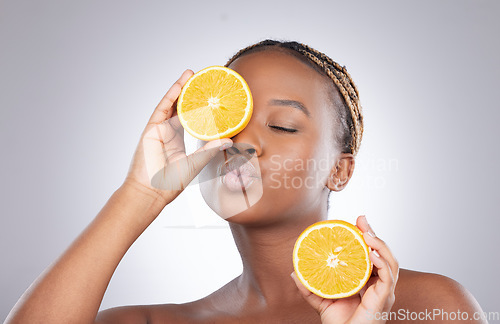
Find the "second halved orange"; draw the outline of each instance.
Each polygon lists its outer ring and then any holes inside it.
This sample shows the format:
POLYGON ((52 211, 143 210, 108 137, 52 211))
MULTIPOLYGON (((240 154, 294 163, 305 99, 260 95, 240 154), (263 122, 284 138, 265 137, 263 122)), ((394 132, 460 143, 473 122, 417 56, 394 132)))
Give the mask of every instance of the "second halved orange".
POLYGON ((362 232, 355 226, 342 220, 329 220, 318 222, 310 226, 303 231, 296 242, 293 253, 293 263, 295 272, 298 278, 306 288, 315 294, 324 298, 342 298, 354 295, 365 285, 370 277, 373 266, 369 256, 370 249, 364 240, 362 232))

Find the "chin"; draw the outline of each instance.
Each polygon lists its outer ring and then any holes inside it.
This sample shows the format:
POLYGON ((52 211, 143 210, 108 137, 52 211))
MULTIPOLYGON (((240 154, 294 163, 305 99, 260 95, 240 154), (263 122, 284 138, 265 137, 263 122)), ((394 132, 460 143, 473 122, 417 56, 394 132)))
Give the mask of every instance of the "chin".
POLYGON ((240 225, 251 227, 268 226, 275 223, 281 223, 284 219, 284 215, 290 215, 290 210, 283 213, 277 213, 278 210, 281 210, 285 207, 278 203, 277 198, 263 195, 262 185, 259 190, 251 191, 247 191, 246 199, 243 193, 238 194, 233 192, 229 193, 225 190, 223 186, 217 187, 212 186, 208 183, 204 183, 199 186, 204 199, 207 204, 217 215, 231 224, 240 225))

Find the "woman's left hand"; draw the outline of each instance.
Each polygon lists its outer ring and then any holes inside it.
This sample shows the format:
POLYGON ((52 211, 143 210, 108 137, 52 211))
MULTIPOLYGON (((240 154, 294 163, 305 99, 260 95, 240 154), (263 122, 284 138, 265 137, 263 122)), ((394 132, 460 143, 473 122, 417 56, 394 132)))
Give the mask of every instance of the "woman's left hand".
POLYGON ((384 312, 389 312, 395 301, 395 288, 399 272, 399 266, 397 261, 384 241, 375 236, 373 231, 367 221, 365 216, 361 216, 357 218, 357 226, 363 233, 364 238, 366 242, 372 249, 369 256, 374 265, 372 276, 359 293, 353 296, 341 299, 326 299, 316 295, 303 286, 294 273, 292 273, 292 277, 302 295, 307 301, 321 316, 322 323, 326 324, 337 323, 354 323, 358 324, 367 323, 384 322, 381 318, 384 312))

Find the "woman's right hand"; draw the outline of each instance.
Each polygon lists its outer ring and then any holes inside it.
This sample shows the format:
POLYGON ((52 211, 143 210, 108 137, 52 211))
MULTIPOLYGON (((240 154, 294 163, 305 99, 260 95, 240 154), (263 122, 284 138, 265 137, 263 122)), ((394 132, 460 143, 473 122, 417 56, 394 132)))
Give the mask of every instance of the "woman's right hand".
POLYGON ((107 287, 114 272, 125 253, 158 214, 160 209, 173 200, 219 151, 219 147, 225 143, 232 143, 231 139, 225 139, 208 142, 193 154, 186 156, 184 144, 183 129, 176 115, 175 103, 180 93, 181 89, 193 72, 188 69, 165 95, 154 111, 142 134, 124 183, 111 197, 96 217, 68 248, 28 289, 16 304, 4 323, 94 323, 107 287))
POLYGON ((131 163, 124 185, 144 192, 160 200, 166 205, 173 201, 216 154, 221 150, 228 148, 232 145, 232 141, 228 138, 210 141, 193 153, 187 156, 185 150, 183 128, 177 115, 176 102, 184 85, 193 74, 192 70, 186 70, 164 96, 154 111, 143 132, 131 163))

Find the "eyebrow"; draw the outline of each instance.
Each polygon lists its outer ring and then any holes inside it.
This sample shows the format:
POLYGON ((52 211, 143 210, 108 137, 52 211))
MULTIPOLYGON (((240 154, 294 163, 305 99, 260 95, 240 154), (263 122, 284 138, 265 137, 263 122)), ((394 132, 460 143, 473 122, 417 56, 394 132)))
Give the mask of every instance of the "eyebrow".
POLYGON ((280 106, 288 106, 301 110, 308 118, 311 115, 309 111, 304 104, 300 102, 295 100, 277 99, 270 99, 268 103, 269 105, 280 106))

